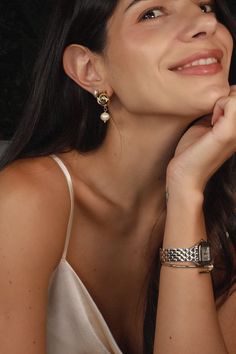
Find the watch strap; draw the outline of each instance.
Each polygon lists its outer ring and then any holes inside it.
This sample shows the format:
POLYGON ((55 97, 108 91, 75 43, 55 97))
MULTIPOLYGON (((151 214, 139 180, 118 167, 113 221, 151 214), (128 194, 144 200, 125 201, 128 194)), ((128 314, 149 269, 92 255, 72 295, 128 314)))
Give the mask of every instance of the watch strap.
POLYGON ((201 239, 198 243, 189 248, 170 248, 164 249, 160 248, 160 259, 162 264, 168 263, 183 262, 190 262, 195 264, 199 266, 202 266, 211 264, 212 259, 211 258, 211 252, 209 242, 205 240, 201 239))
POLYGON ((193 246, 195 247, 187 248, 182 248, 164 249, 160 249, 160 253, 161 261, 162 263, 169 262, 191 262, 198 263, 199 261, 199 251, 198 246, 193 246))

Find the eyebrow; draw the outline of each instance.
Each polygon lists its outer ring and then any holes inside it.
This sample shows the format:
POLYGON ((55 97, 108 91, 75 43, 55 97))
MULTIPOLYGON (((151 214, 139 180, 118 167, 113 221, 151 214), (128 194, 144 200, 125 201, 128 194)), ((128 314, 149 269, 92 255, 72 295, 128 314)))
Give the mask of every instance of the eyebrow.
POLYGON ((142 1, 149 1, 147 0, 133 0, 128 6, 125 10, 125 12, 128 10, 137 3, 141 2, 142 1))

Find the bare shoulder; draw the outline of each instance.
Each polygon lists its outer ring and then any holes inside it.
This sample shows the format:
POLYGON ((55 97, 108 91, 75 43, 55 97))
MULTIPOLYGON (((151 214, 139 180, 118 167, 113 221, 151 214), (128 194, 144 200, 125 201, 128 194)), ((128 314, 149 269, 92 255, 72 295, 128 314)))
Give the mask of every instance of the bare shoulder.
POLYGON ((235 353, 236 347, 236 285, 235 283, 230 292, 230 294, 218 311, 218 317, 220 325, 224 338, 228 351, 231 354, 235 353))
POLYGON ((65 179, 57 165, 51 158, 46 157, 16 161, 0 172, 0 277, 1 281, 0 304, 0 352, 9 353, 21 353, 32 352, 41 354, 45 352, 45 332, 47 297, 47 290, 50 277, 60 259, 64 244, 69 213, 69 194, 65 179))
POLYGON ((54 253, 59 248, 64 239, 69 213, 69 194, 65 178, 55 162, 49 157, 37 158, 20 160, 15 162, 0 172, 0 227, 9 231, 12 235, 16 230, 18 235, 21 230, 25 230, 22 236, 14 237, 14 242, 24 242, 23 238, 26 234, 30 235, 30 239, 27 239, 27 245, 31 246, 39 251, 40 247, 47 247, 50 251, 50 243, 54 253), (41 237, 35 236, 39 232, 41 237))

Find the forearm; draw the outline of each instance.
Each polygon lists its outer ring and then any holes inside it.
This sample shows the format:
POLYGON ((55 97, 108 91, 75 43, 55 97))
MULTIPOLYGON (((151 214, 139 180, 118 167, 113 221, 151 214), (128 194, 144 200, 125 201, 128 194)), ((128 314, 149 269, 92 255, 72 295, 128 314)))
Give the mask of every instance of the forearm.
MULTIPOLYGON (((211 274, 200 274, 198 268, 190 269, 179 269, 162 266, 160 278, 160 285, 157 316, 157 321, 154 354, 226 354, 227 352, 217 318, 213 294, 211 278, 211 274)), ((174 248, 178 247, 185 248, 190 247, 195 244, 201 239, 207 239, 206 234, 204 218, 202 207, 203 199, 202 193, 174 194, 171 190, 167 210, 167 215, 164 239, 163 248, 174 248)))

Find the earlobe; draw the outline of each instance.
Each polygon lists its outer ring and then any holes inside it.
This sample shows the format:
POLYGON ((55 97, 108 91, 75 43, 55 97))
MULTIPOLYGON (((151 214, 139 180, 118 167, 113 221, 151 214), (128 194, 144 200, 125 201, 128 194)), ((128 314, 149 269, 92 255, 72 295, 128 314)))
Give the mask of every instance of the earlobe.
POLYGON ((87 48, 80 45, 74 45, 74 44, 67 47, 64 53, 63 58, 63 63, 64 69, 67 75, 79 85, 89 92, 93 94, 94 90, 94 87, 101 87, 103 79, 101 74, 98 72, 97 68, 95 55, 87 48))

